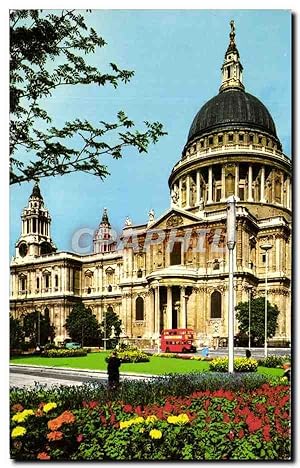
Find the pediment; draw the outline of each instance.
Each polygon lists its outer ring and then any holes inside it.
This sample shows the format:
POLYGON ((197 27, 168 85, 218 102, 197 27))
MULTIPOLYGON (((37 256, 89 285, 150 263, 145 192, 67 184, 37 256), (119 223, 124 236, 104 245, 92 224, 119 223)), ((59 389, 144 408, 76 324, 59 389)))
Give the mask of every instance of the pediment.
POLYGON ((150 224, 148 225, 147 229, 160 229, 175 228, 187 226, 194 224, 200 221, 200 219, 198 216, 188 212, 184 210, 171 208, 166 212, 159 218, 155 220, 150 224))

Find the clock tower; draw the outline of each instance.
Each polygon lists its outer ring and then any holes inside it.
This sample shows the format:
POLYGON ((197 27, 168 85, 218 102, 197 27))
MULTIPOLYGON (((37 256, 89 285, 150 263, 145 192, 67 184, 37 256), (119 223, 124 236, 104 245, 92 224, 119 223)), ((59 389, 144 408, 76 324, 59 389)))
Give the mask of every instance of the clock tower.
POLYGON ((29 197, 28 206, 23 210, 21 218, 22 220, 22 228, 21 235, 16 245, 16 258, 20 258, 35 257, 52 253, 56 251, 56 247, 52 241, 50 231, 51 218, 48 211, 44 206, 44 202, 40 190, 38 183, 36 182, 33 188, 31 196, 29 197))

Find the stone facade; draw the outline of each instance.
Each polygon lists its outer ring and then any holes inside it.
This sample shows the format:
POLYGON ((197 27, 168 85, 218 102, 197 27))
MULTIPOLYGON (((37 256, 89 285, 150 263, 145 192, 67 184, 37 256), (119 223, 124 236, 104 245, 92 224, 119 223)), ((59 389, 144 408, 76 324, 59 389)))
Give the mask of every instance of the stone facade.
POLYGON ((289 342, 291 335, 291 160, 283 154, 273 121, 266 108, 254 97, 245 93, 242 83, 242 69, 235 43, 235 35, 233 27, 222 71, 222 82, 218 99, 218 106, 228 98, 233 108, 247 98, 253 111, 246 123, 236 113, 230 121, 221 115, 217 124, 211 125, 207 116, 217 101, 211 100, 205 105, 196 116, 181 158, 172 170, 169 179, 171 207, 157 219, 152 209, 145 225, 134 226, 128 218, 123 229, 121 246, 112 238, 111 229, 106 209, 94 238, 94 253, 87 255, 57 251, 51 239, 50 228, 51 219, 37 184, 22 214, 22 233, 16 245, 16 254, 11 263, 11 313, 20 318, 34 309, 49 310, 51 320, 55 327, 58 342, 67 335, 63 325, 75 302, 82 301, 93 310, 98 320, 102 321, 105 311, 110 307, 120 316, 126 337, 149 340, 158 336, 163 328, 192 327, 203 344, 211 344, 214 337, 227 337, 228 271, 228 250, 226 244, 226 200, 232 194, 240 199, 237 205, 237 241, 235 253, 235 303, 248 300, 249 285, 255 297, 265 294, 266 261, 268 261, 268 297, 270 302, 277 305, 280 312, 275 340, 289 342), (260 247, 267 242, 272 246, 267 254, 260 247))

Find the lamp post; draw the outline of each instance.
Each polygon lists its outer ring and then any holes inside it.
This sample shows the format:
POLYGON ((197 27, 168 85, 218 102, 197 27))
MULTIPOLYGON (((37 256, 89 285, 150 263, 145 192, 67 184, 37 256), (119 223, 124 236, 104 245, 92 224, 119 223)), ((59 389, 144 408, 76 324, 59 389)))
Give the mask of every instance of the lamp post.
POLYGON ((233 195, 227 199, 227 245, 229 252, 229 276, 228 299, 228 370, 229 374, 234 372, 234 294, 233 281, 234 261, 233 256, 236 243, 236 203, 239 199, 233 195))
POLYGON ((272 246, 272 245, 267 243, 260 246, 260 248, 264 251, 266 256, 265 261, 266 268, 265 269, 265 311, 264 338, 264 354, 265 358, 266 358, 268 354, 267 347, 267 326, 268 320, 267 316, 268 298, 267 290, 268 282, 267 284, 268 278, 268 253, 272 246))
POLYGON ((104 351, 106 351, 106 310, 104 313, 104 351))
POLYGON ((247 287, 249 296, 248 299, 249 307, 248 314, 249 312, 248 319, 249 323, 248 328, 248 346, 249 352, 251 349, 251 306, 252 292, 253 286, 249 285, 247 287))

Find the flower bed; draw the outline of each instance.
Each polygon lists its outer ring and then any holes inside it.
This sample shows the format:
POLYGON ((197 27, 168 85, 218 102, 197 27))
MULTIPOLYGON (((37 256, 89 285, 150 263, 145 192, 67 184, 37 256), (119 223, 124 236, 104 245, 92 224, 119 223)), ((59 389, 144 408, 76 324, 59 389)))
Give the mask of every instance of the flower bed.
POLYGON ((87 355, 87 351, 81 348, 82 349, 52 349, 46 350, 40 355, 43 357, 48 357, 52 358, 57 357, 76 357, 85 356, 87 355))
POLYGON ((268 355, 266 358, 258 359, 258 365, 270 368, 282 367, 285 362, 290 362, 291 358, 290 356, 268 355))
MULTIPOLYGON (((127 350, 123 351, 118 351, 117 354, 118 358, 121 359, 122 363, 133 363, 144 362, 148 362, 150 361, 150 357, 146 354, 144 352, 137 350, 127 350)), ((109 357, 108 358, 107 356, 106 361, 108 361, 109 357)))
MULTIPOLYGON (((234 361, 234 370, 238 372, 256 372, 257 370, 258 364, 256 360, 251 358, 244 358, 240 357, 242 358, 235 358, 234 361)), ((220 372, 227 372, 228 370, 228 358, 226 357, 224 358, 217 358, 213 359, 210 363, 209 368, 211 371, 220 372)))
POLYGON ((157 384, 157 397, 143 404, 133 403, 129 385, 134 383, 129 381, 124 393, 99 392, 98 386, 88 386, 52 389, 12 390, 11 408, 11 457, 18 460, 203 460, 286 460, 290 458, 290 390, 288 385, 266 383, 246 389, 245 380, 240 379, 236 390, 218 389, 198 389, 180 396, 165 395, 166 389, 162 381, 157 384))

